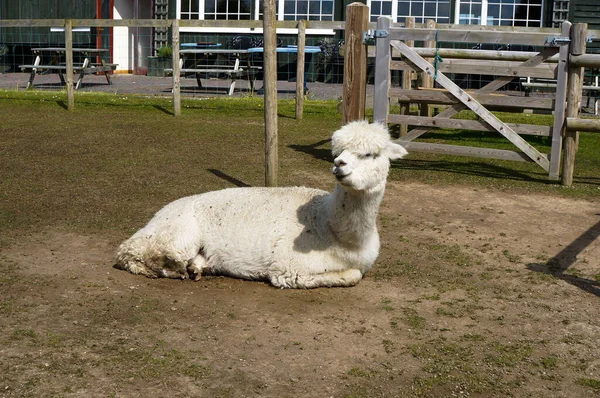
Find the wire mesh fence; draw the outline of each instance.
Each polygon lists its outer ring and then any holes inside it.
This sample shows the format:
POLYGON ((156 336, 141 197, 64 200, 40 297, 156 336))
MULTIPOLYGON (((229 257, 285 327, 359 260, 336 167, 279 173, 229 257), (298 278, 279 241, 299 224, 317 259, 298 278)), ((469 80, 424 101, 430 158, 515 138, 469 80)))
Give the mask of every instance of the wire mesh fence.
MULTIPOLYGON (((173 87, 172 77, 173 69, 171 30, 170 26, 135 26, 123 21, 117 26, 82 26, 86 21, 76 21, 72 32, 74 77, 77 90, 122 93, 139 93, 153 95, 170 95, 173 87)), ((205 32, 183 29, 180 33, 180 43, 181 95, 186 96, 229 95, 260 95, 263 81, 263 42, 261 33, 254 33, 247 27, 248 33, 223 33, 205 32)), ((21 90, 29 88, 52 90, 63 89, 66 64, 64 20, 48 21, 42 26, 0 26, 0 88, 21 90)), ((343 58, 340 54, 340 47, 343 43, 343 29, 330 29, 327 35, 307 34, 304 61, 305 92, 318 98, 336 98, 340 96, 343 77, 343 58)), ((294 96, 298 66, 297 33, 277 35, 277 77, 280 94, 294 96)))

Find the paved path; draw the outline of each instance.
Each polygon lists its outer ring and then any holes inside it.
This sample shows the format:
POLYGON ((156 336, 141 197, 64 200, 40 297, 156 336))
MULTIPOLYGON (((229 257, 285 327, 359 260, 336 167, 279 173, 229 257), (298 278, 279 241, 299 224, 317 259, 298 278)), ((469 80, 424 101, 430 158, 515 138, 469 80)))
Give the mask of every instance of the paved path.
MULTIPOLYGON (((89 75, 84 77, 79 92, 104 92, 120 94, 139 94, 163 96, 171 96, 172 77, 152 77, 140 75, 120 74, 111 75, 112 85, 108 85, 104 76, 89 75)), ((181 92, 183 97, 218 97, 227 95, 229 85, 227 80, 202 80, 204 87, 199 89, 194 78, 181 78, 181 92)), ((342 84, 328 84, 315 82, 308 84, 309 92, 308 99, 341 99, 342 93, 342 84)), ((29 73, 5 73, 0 75, 0 89, 15 89, 22 90, 26 89, 29 73)), ((36 75, 33 88, 45 90, 60 90, 64 88, 60 83, 59 77, 55 74, 36 75)), ((295 98, 296 82, 278 81, 278 88, 279 98, 295 98)), ((236 82, 236 90, 233 97, 250 96, 248 81, 240 80, 236 82)), ((263 81, 257 81, 255 87, 259 90, 263 85, 263 81)))

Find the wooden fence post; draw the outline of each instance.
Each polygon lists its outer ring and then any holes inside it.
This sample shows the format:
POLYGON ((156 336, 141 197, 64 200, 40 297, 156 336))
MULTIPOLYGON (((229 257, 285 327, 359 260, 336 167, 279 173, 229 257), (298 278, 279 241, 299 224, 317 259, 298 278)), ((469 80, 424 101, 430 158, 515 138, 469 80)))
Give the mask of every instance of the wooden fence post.
POLYGON ((298 21, 298 32, 297 45, 298 45, 297 60, 296 93, 296 101, 295 116, 296 120, 301 120, 303 116, 304 87, 305 73, 305 47, 306 37, 305 35, 306 23, 305 19, 298 21))
POLYGON ((352 121, 359 120, 364 120, 365 116, 366 92, 367 63, 367 48, 363 41, 363 33, 368 30, 369 14, 369 7, 362 3, 356 2, 349 4, 346 8, 345 43, 346 48, 344 62, 343 93, 343 111, 342 124, 346 124, 352 121))
MULTIPOLYGON (((390 38, 388 37, 376 39, 376 55, 375 72, 374 93, 373 116, 373 121, 382 123, 387 125, 389 112, 389 93, 391 76, 390 71, 391 52, 390 45, 390 38)), ((390 22, 390 18, 381 15, 377 20, 377 30, 384 30, 389 32, 390 22)))
POLYGON ((180 78, 180 69, 179 65, 180 59, 179 49, 180 45, 179 24, 179 20, 174 19, 172 23, 172 58, 173 80, 173 96, 174 116, 180 116, 181 112, 180 78))
MULTIPOLYGON (((401 89, 408 90, 412 88, 412 79, 413 73, 412 71, 404 70, 402 73, 401 89)), ((400 104, 400 114, 404 115, 408 115, 410 112, 410 103, 404 103, 404 102, 400 104)), ((406 17, 405 20, 405 28, 415 28, 415 17, 406 17)), ((403 124, 399 126, 399 133, 400 137, 405 136, 408 132, 408 124, 403 124)), ((414 47, 414 41, 412 40, 405 41, 406 45, 410 47, 414 47)))
MULTIPOLYGON (((421 88, 434 88, 434 78, 426 73, 422 73, 421 78, 421 88)), ((420 115, 426 117, 432 117, 430 104, 425 103, 421 105, 420 115)), ((433 41, 424 41, 424 47, 429 48, 436 48, 437 43, 434 39, 433 41)), ((430 29, 435 29, 437 25, 434 20, 427 20, 425 28, 430 29)), ((434 60, 432 59, 426 59, 429 63, 433 64, 434 60)))
POLYGON ((65 21, 65 48, 66 70, 66 80, 67 102, 67 108, 70 112, 74 110, 74 71, 73 48, 72 32, 73 22, 70 18, 65 21))
MULTIPOLYGON (((583 84, 584 67, 569 65, 568 77, 567 107, 566 112, 566 118, 577 118, 579 114, 581 104, 583 84)), ((578 145, 578 132, 565 129, 565 134, 563 142, 563 153, 562 176, 561 184, 565 186, 572 186, 575 158, 578 145)), ((586 50, 587 23, 577 23, 572 26, 570 38, 570 56, 585 54, 586 50)))
POLYGON ((264 0, 263 5, 264 67, 264 95, 265 147, 265 185, 268 187, 277 186, 278 168, 278 156, 277 95, 277 72, 276 35, 276 13, 275 0, 264 0))
MULTIPOLYGON (((552 143, 550 157, 549 178, 555 180, 559 180, 559 174, 562 144, 562 139, 566 126, 566 122, 565 115, 568 78, 569 56, 569 45, 561 45, 559 51, 559 59, 556 71, 556 77, 557 83, 555 94, 555 99, 554 120, 552 134, 552 143)), ((571 23, 567 21, 562 22, 561 35, 565 37, 570 37, 571 27, 571 23)))

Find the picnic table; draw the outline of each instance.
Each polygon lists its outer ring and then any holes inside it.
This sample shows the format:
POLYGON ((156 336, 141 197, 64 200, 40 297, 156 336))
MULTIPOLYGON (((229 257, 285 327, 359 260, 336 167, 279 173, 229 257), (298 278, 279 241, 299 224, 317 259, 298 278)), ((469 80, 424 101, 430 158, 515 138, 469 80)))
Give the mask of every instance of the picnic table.
MULTIPOLYGON (((27 88, 32 87, 36 74, 53 72, 58 74, 62 84, 66 83, 63 75, 66 71, 66 63, 61 60, 65 57, 66 49, 63 47, 46 47, 42 48, 33 48, 32 51, 36 56, 34 63, 31 65, 20 65, 21 70, 27 70, 31 69, 31 74, 28 83, 27 88), (41 62, 50 59, 50 61, 44 64, 41 62)), ((106 77, 108 84, 111 84, 110 76, 109 72, 114 71, 118 64, 106 63, 102 57, 110 52, 108 49, 100 48, 72 48, 73 53, 80 53, 84 58, 81 64, 74 64, 73 69, 74 73, 79 75, 74 89, 79 89, 82 80, 85 75, 101 73, 106 77), (100 57, 99 62, 93 61, 93 57, 100 57)))
MULTIPOLYGON (((310 64, 310 58, 314 53, 319 53, 323 50, 318 46, 305 46, 304 48, 305 54, 309 54, 309 57, 305 57, 305 65, 310 64)), ((298 53, 298 45, 289 45, 284 47, 276 47, 276 53, 298 53)), ((263 53, 265 48, 261 47, 253 47, 248 49, 248 53, 263 53)), ((306 71, 304 75, 304 84, 303 88, 305 95, 308 91, 308 87, 306 81, 306 71)), ((261 88, 257 90, 257 93, 261 93, 265 88, 261 88)), ((304 69, 306 70, 306 65, 304 69)))
MULTIPOLYGON (((210 77, 223 78, 231 80, 228 95, 232 95, 234 91, 236 80, 241 78, 248 77, 251 91, 254 91, 254 83, 257 72, 263 68, 252 64, 252 57, 248 56, 250 54, 264 53, 264 47, 253 47, 245 49, 196 48, 190 48, 186 45, 185 49, 180 49, 180 74, 191 74, 195 75, 199 87, 202 87, 201 77, 210 77), (216 59, 209 56, 215 55, 216 59)), ((291 45, 289 46, 276 48, 276 53, 298 53, 298 47, 291 45)), ((313 54, 321 52, 320 46, 305 46, 305 54, 313 54)), ((172 73, 173 69, 165 69, 165 73, 172 73)), ((308 91, 305 78, 304 91, 308 91)))
MULTIPOLYGON (((202 88, 201 78, 209 78, 230 79, 230 84, 228 95, 232 95, 235 88, 236 80, 243 78, 249 78, 250 89, 254 91, 254 83, 257 73, 262 67, 252 65, 251 59, 243 56, 250 52, 245 49, 221 49, 215 46, 217 48, 186 48, 179 51, 180 55, 179 65, 181 75, 191 74, 195 76, 199 87, 202 88)), ((164 73, 172 73, 174 69, 168 68, 164 73)))

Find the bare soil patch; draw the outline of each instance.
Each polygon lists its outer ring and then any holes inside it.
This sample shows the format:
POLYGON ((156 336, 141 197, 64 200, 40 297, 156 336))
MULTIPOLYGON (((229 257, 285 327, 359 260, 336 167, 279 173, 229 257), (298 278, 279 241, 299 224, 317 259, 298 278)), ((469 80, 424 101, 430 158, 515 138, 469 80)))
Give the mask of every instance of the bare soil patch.
POLYGON ((0 357, 0 397, 82 396, 91 397, 239 397, 258 396, 283 397, 520 396, 586 397, 600 394, 600 318, 598 314, 600 267, 600 210, 597 203, 549 196, 516 194, 457 186, 437 187, 415 183, 403 184, 391 182, 380 213, 381 255, 374 268, 358 286, 346 289, 278 290, 266 284, 218 277, 205 278, 201 282, 144 279, 112 268, 114 250, 125 235, 121 232, 84 235, 64 229, 35 231, 7 241, 0 254, 1 334, 0 357))

